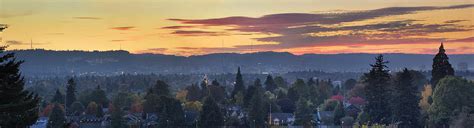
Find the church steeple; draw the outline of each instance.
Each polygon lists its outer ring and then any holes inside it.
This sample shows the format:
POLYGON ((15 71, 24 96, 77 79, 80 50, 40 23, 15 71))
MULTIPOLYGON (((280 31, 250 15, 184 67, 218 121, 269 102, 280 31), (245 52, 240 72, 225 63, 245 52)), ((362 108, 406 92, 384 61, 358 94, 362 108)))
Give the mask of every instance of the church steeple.
POLYGON ((445 53, 445 51, 444 46, 442 41, 441 44, 439 48, 439 53, 445 53))

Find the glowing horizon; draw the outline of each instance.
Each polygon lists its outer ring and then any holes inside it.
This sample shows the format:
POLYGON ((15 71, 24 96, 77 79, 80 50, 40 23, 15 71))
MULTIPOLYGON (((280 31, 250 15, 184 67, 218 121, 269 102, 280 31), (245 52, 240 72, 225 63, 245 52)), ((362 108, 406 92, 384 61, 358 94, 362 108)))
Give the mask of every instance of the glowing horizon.
POLYGON ((352 53, 398 53, 431 54, 436 53, 440 42, 445 42, 448 54, 474 54, 474 1, 460 1, 424 0, 416 2, 391 0, 387 1, 346 1, 342 0, 330 1, 317 1, 305 0, 294 2, 288 0, 236 1, 204 0, 199 2, 190 0, 164 1, 142 0, 137 1, 127 0, 114 1, 110 0, 104 0, 99 2, 90 0, 80 1, 52 0, 47 2, 34 0, 20 1, 6 0, 0 2, 0 24, 7 24, 9 28, 0 33, 3 41, 1 45, 10 45, 9 49, 30 49, 30 43, 32 39, 34 47, 49 50, 83 50, 90 51, 97 50, 102 51, 123 49, 132 53, 154 53, 187 56, 214 53, 244 53, 264 51, 287 52, 299 55, 308 53, 325 54, 352 53))

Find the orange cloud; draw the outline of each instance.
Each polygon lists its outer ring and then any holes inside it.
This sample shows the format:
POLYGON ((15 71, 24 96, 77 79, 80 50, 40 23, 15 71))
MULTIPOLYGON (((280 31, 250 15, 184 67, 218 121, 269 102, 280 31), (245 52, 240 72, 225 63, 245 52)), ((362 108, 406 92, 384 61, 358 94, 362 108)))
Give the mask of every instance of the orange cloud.
POLYGON ((132 26, 125 26, 121 27, 113 27, 109 29, 118 30, 122 30, 122 31, 134 29, 136 27, 132 26))

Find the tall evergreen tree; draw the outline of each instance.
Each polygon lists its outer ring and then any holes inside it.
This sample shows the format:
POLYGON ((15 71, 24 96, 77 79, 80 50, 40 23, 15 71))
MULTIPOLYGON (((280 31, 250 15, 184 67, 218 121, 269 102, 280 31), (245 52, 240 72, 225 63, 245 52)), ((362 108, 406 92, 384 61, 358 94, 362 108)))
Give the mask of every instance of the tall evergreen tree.
POLYGON ((66 92, 66 106, 68 109, 71 105, 73 103, 77 100, 76 97, 75 92, 76 94, 76 88, 75 90, 76 84, 73 78, 70 78, 67 83, 66 92))
POLYGON ((305 99, 307 98, 301 97, 303 98, 299 98, 299 101, 298 99, 296 108, 295 117, 295 124, 299 126, 303 126, 305 127, 312 126, 312 122, 311 121, 313 117, 312 113, 313 113, 308 102, 309 101, 305 99))
POLYGON ((244 108, 248 108, 250 105, 250 100, 251 100, 254 93, 256 89, 257 88, 253 85, 250 85, 247 89, 246 94, 245 92, 243 100, 244 102, 244 108))
POLYGON ((310 90, 309 86, 306 85, 303 79, 297 79, 293 84, 288 91, 288 97, 294 101, 294 102, 298 101, 300 97, 310 97, 310 90))
POLYGON ((157 95, 160 96, 171 96, 170 90, 169 89, 169 85, 163 81, 159 80, 157 80, 156 84, 151 88, 152 92, 157 95))
POLYGON ((64 128, 65 126, 66 120, 65 116, 64 111, 60 104, 56 103, 55 103, 51 113, 50 114, 48 120, 47 127, 50 128, 64 128))
POLYGON ((274 79, 275 84, 279 87, 286 89, 288 88, 287 84, 288 84, 283 77, 279 76, 276 76, 274 79))
POLYGON ((420 123, 420 116, 421 118, 419 103, 420 100, 419 93, 417 86, 413 84, 413 78, 409 70, 405 68, 402 73, 398 73, 395 82, 394 93, 396 98, 394 99, 392 103, 394 104, 394 113, 393 111, 394 116, 394 120, 400 124, 397 126, 406 127, 421 127, 420 123))
POLYGON ((433 85, 433 90, 435 90, 436 86, 438 83, 438 81, 448 75, 454 75, 454 70, 448 60, 449 60, 448 56, 445 54, 445 50, 442 42, 440 48, 439 46, 439 51, 433 59, 432 69, 431 74, 432 74, 431 83, 432 87, 433 85))
MULTIPOLYGON (((156 112, 156 110, 155 110, 157 106, 160 103, 159 98, 156 94, 147 94, 145 98, 145 100, 143 104, 143 110, 145 113, 149 113, 156 112)), ((120 106, 118 105, 116 106, 120 108, 120 106)))
MULTIPOLYGON (((38 96, 25 90, 24 89, 24 81, 23 77, 19 74, 19 68, 23 61, 16 61, 15 57, 13 53, 8 53, 0 57, 0 127, 6 127, 4 128, 15 127, 26 127, 35 123, 38 117, 38 107, 40 99, 39 100, 38 96)), ((5 47, 0 47, 0 54, 4 52, 5 47)))
POLYGON ((108 105, 108 101, 109 101, 107 98, 105 91, 101 89, 100 85, 98 85, 95 90, 91 93, 90 98, 93 102, 97 103, 97 104, 105 106, 108 105))
POLYGON ((238 71, 237 71, 235 83, 233 91, 232 89, 231 97, 234 98, 237 93, 242 92, 240 93, 245 94, 245 89, 247 88, 245 88, 243 79, 241 73, 240 67, 238 67, 238 71))
POLYGON ((265 118, 267 114, 266 111, 265 106, 266 108, 264 101, 263 88, 257 84, 258 83, 260 82, 258 78, 256 81, 256 88, 251 100, 250 99, 250 103, 248 115, 249 122, 253 123, 250 125, 253 126, 260 128, 264 127, 265 123, 265 118))
POLYGON ((186 87, 187 92, 186 99, 188 101, 197 101, 201 99, 201 91, 199 87, 197 86, 199 85, 193 84, 190 86, 186 87))
POLYGON ((65 104, 64 103, 64 99, 65 101, 63 94, 58 90, 60 89, 57 89, 54 96, 53 97, 51 101, 53 103, 65 104))
POLYGON ((104 115, 103 106, 102 105, 98 105, 97 108, 96 118, 97 117, 103 117, 104 115))
POLYGON ((344 83, 343 89, 346 91, 351 90, 354 86, 355 88, 356 83, 357 85, 357 80, 351 78, 351 79, 346 80, 344 83))
POLYGON ((262 87, 260 79, 257 78, 254 82, 254 84, 248 87, 246 92, 244 96, 244 107, 247 108, 250 106, 251 100, 252 99, 254 94, 257 89, 257 88, 261 88, 262 87))
POLYGON ((183 109, 182 108, 181 103, 180 101, 173 98, 166 97, 164 96, 160 96, 161 105, 163 106, 156 108, 159 113, 158 127, 176 127, 183 126, 185 122, 184 113, 183 109))
POLYGON ((265 84, 265 88, 267 91, 274 92, 272 91, 278 88, 278 87, 275 82, 272 76, 270 75, 268 75, 264 83, 265 84))
POLYGON ((334 123, 337 125, 341 125, 341 119, 345 116, 345 112, 343 102, 341 101, 339 101, 336 106, 334 112, 334 123))
POLYGON ((388 62, 383 60, 383 55, 380 55, 375 58, 376 60, 375 64, 371 64, 372 68, 369 73, 364 73, 364 81, 366 85, 364 89, 366 96, 367 100, 367 104, 364 108, 366 113, 367 112, 370 123, 387 124, 391 121, 390 116, 391 118, 391 111, 389 101, 389 87, 390 75, 386 65, 388 62))
POLYGON ((226 96, 225 88, 222 86, 220 86, 219 82, 216 81, 218 80, 213 80, 211 85, 209 86, 208 87, 210 93, 210 97, 214 98, 214 100, 218 103, 220 103, 225 100, 226 96))
POLYGON ((125 121, 123 117, 124 113, 120 107, 119 108, 118 104, 112 103, 112 107, 114 109, 109 111, 111 111, 111 126, 114 128, 123 128, 127 127, 125 125, 125 121))
POLYGON ((224 117, 219 107, 215 101, 214 102, 213 98, 207 97, 204 102, 202 109, 202 111, 199 118, 199 123, 197 124, 201 127, 206 128, 218 128, 224 125, 224 117))

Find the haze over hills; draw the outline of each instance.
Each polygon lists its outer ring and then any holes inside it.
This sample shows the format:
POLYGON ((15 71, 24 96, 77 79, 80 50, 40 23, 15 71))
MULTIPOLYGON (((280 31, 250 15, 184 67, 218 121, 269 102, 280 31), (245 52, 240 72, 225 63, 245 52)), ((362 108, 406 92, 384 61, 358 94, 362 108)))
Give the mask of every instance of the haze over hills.
MULTIPOLYGON (((242 54, 234 53, 221 53, 193 56, 186 57, 182 56, 155 54, 132 54, 126 51, 96 51, 92 52, 82 51, 61 51, 41 50, 14 50, 8 52, 15 52, 19 60, 26 60, 22 67, 22 73, 27 76, 34 76, 39 75, 43 76, 56 75, 84 75, 88 74, 103 75, 110 75, 126 73, 146 73, 167 74, 178 73, 182 74, 199 73, 235 73, 236 67, 240 66, 245 73, 285 73, 291 71, 316 70, 321 70, 327 72, 366 72, 369 68, 369 64, 372 63, 376 54, 366 54, 362 53, 346 54, 314 54, 294 55, 290 53, 282 52, 263 52, 242 54)), ((435 55, 421 54, 410 54, 390 53, 385 55, 386 60, 391 61, 388 65, 389 69, 397 71, 404 67, 419 70, 430 70, 433 56, 435 55)), ((469 69, 472 70, 474 63, 474 54, 467 54, 449 55, 451 64, 459 71, 458 64, 462 63, 467 64, 469 69)))

